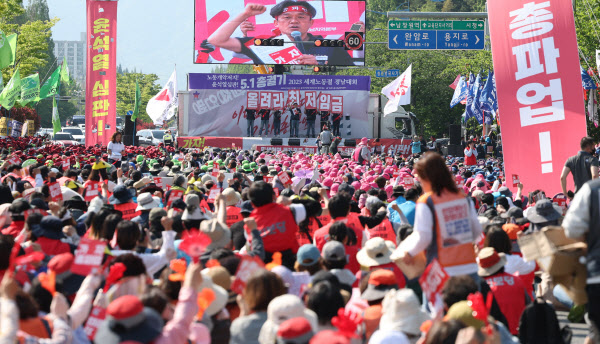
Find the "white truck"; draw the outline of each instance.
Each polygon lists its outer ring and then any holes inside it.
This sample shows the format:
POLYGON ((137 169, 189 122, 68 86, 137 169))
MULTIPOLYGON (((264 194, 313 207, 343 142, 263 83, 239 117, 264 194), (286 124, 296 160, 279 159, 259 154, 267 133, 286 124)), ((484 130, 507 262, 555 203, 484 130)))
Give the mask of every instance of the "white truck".
POLYGON ((383 110, 388 100, 384 95, 374 94, 370 94, 368 112, 369 118, 371 122, 369 126, 371 130, 371 137, 376 138, 378 137, 384 139, 411 139, 417 133, 416 128, 418 120, 413 112, 407 112, 403 107, 399 106, 397 111, 384 117, 383 110))

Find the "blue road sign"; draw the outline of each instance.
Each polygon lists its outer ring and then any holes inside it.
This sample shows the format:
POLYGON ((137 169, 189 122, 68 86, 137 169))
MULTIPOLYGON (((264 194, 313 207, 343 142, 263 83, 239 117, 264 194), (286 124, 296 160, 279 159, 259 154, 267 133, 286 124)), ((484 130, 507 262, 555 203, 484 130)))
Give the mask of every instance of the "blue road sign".
POLYGON ((390 69, 388 70, 376 70, 376 77, 398 77, 400 74, 400 70, 398 69, 390 69))
POLYGON ((131 111, 127 111, 126 115, 129 116, 133 115, 133 111, 129 110, 131 111))
POLYGON ((480 50, 484 49, 485 42, 484 37, 484 30, 392 30, 388 30, 388 48, 392 50, 480 50))

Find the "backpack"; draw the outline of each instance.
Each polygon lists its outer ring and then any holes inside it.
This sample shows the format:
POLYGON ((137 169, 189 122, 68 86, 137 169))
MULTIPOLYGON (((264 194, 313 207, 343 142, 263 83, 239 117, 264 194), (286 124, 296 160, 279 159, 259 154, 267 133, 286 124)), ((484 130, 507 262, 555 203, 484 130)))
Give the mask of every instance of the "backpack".
POLYGON ((534 302, 528 305, 521 316, 519 326, 519 339, 522 344, 534 344, 538 343, 553 344, 570 344, 572 336, 572 331, 568 325, 561 329, 554 308, 548 304, 541 298, 537 298, 534 302))

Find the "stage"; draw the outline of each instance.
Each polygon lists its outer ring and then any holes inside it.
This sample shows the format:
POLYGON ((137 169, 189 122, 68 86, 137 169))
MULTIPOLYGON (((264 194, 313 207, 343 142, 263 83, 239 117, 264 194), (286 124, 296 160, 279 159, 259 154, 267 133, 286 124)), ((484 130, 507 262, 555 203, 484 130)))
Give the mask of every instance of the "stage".
MULTIPOLYGON (((279 138, 257 137, 178 137, 177 140, 179 148, 197 148, 202 149, 206 147, 231 148, 234 147, 238 149, 250 150, 293 151, 302 151, 311 154, 317 154, 317 147, 316 138, 279 138)), ((410 139, 380 139, 382 150, 387 153, 391 151, 394 154, 399 153, 405 157, 410 154, 410 139)), ((351 155, 355 148, 356 143, 360 142, 361 137, 356 139, 342 139, 338 147, 340 154, 347 155, 351 155)), ((370 139, 369 142, 373 143, 376 139, 370 139)))

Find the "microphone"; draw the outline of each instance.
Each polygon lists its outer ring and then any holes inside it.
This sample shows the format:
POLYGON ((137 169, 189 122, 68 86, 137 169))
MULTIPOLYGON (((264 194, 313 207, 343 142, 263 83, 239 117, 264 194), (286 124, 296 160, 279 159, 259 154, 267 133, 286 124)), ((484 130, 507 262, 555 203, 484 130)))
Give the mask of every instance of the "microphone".
POLYGON ((304 56, 306 53, 304 46, 302 42, 302 36, 300 32, 298 31, 294 31, 290 33, 295 42, 297 42, 296 45, 297 47, 304 56))

